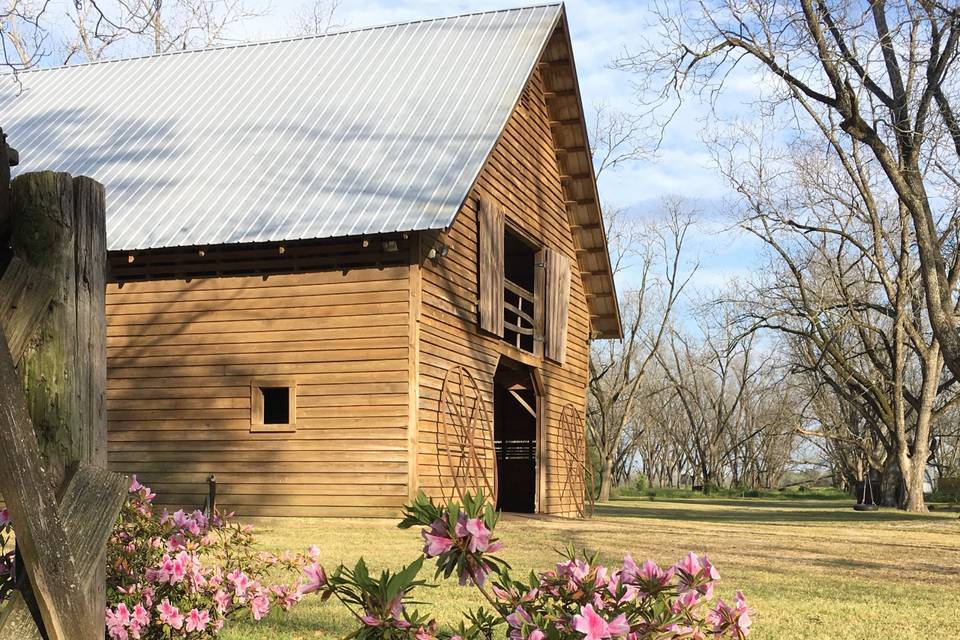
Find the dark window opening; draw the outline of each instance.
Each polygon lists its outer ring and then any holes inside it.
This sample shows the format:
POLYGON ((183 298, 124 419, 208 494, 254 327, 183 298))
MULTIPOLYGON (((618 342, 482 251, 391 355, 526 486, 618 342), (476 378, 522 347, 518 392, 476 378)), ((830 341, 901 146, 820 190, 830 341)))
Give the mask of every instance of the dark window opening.
POLYGON ((290 415, 290 389, 286 387, 260 387, 263 400, 263 424, 288 424, 292 423, 290 415))
POLYGON ((521 237, 505 228, 504 235, 504 275, 505 279, 504 298, 504 339, 521 350, 533 353, 535 349, 536 313, 534 302, 534 294, 536 279, 536 265, 538 249, 525 241, 521 237))

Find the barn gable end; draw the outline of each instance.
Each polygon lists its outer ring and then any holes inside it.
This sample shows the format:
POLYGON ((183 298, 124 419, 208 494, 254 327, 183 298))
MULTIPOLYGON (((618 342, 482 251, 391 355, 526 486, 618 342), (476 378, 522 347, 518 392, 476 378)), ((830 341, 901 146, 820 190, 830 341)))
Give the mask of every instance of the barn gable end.
MULTIPOLYGON (((577 265, 579 247, 571 225, 544 88, 544 74, 541 66, 533 72, 523 96, 482 170, 463 208, 448 231, 425 234, 421 241, 420 257, 421 289, 419 360, 418 466, 412 483, 435 496, 451 495, 460 468, 470 465, 456 456, 461 446, 453 419, 444 414, 444 382, 450 383, 448 373, 458 366, 468 370, 477 383, 484 401, 480 412, 493 422, 494 376, 503 357, 535 368, 543 388, 537 466, 538 511, 572 516, 583 505, 576 491, 577 477, 582 475, 582 455, 572 461, 569 449, 584 446, 562 425, 565 407, 584 415, 591 319, 581 268, 571 270, 565 356, 563 364, 513 348, 498 337, 478 330, 481 202, 492 203, 503 211, 506 225, 541 247, 553 249, 577 265), (427 257, 432 247, 449 246, 447 255, 436 262, 427 257)), ((482 434, 475 434, 474 446, 484 450, 478 457, 492 475, 493 458, 482 434)))

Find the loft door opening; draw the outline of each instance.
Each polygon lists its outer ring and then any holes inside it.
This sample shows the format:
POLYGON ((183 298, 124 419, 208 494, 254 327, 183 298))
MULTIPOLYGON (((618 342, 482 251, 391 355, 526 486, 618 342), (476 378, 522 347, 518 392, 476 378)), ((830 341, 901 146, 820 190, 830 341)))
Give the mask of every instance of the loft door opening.
POLYGON ((530 367, 502 358, 494 379, 494 437, 497 461, 499 494, 497 508, 506 512, 535 513, 537 505, 537 487, 538 415, 540 400, 530 367))
POLYGON ((539 250, 505 227, 504 234, 504 329, 503 339, 521 350, 533 353, 536 347, 536 311, 535 307, 536 275, 536 267, 539 250))

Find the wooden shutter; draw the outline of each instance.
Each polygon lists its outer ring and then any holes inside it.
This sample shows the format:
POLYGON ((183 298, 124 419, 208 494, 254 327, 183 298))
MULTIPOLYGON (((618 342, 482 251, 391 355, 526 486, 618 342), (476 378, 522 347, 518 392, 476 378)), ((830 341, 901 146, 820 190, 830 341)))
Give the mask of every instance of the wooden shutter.
POLYGON ((567 341, 568 309, 570 297, 571 269, 571 262, 570 258, 556 250, 548 248, 546 252, 546 301, 544 338, 545 342, 545 353, 546 357, 561 364, 565 362, 566 345, 567 341))
POLYGON ((478 258, 479 280, 479 307, 478 311, 480 328, 501 337, 504 332, 503 300, 504 292, 504 215, 500 207, 485 197, 480 200, 479 217, 479 253, 478 258))

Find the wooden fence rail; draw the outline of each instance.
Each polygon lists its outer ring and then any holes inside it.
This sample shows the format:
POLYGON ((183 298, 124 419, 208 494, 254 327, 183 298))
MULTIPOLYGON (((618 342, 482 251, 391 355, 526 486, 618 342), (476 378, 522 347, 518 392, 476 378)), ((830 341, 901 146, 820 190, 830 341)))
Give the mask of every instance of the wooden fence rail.
MULTIPOLYGON (((18 556, 18 596, 0 611, 0 639, 101 640, 104 629, 106 543, 126 494, 126 478, 106 471, 105 358, 105 200, 103 187, 91 179, 46 171, 18 176, 8 189, 0 173, 0 248, 0 308, 0 490, 15 525, 18 556)), ((0 158, 11 157, 0 135, 0 158)))

